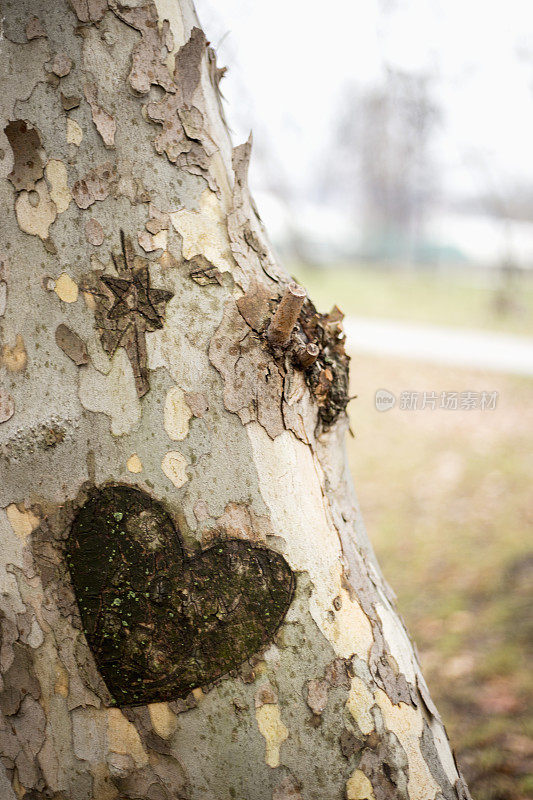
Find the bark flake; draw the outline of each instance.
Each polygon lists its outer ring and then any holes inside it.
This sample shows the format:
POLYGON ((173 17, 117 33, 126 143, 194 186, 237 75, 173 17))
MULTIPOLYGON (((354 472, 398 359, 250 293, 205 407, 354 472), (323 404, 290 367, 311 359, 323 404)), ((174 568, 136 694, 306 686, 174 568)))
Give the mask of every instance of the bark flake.
POLYGON ((64 324, 60 324, 57 328, 55 334, 55 339, 57 344, 63 351, 77 366, 81 366, 89 362, 89 358, 86 345, 78 335, 64 324))
POLYGON ((107 0, 69 0, 70 4, 77 16, 80 22, 98 22, 102 19, 108 8, 107 0))
POLYGON ((141 38, 133 48, 132 57, 132 65, 128 78, 131 87, 137 94, 147 94, 152 84, 160 86, 167 91, 171 92, 175 91, 172 79, 165 61, 172 48, 173 41, 168 20, 164 20, 160 28, 157 12, 154 3, 149 3, 143 6, 131 8, 118 2, 113 2, 109 5, 118 18, 131 27, 140 32, 141 38))
POLYGON ((44 166, 43 153, 40 136, 38 130, 23 120, 16 120, 9 123, 4 130, 12 150, 14 161, 13 169, 8 177, 17 192, 23 190, 30 191, 35 189, 36 182, 42 178, 44 173, 44 166))
POLYGON ((72 195, 76 203, 80 209, 86 209, 97 201, 102 201, 107 198, 118 179, 116 168, 109 160, 88 171, 84 177, 75 182, 72 191, 72 195))
POLYGON ((92 118, 96 128, 102 139, 106 148, 113 148, 116 129, 116 123, 113 117, 98 104, 98 90, 96 84, 91 82, 84 85, 84 92, 85 98, 91 109, 92 118))

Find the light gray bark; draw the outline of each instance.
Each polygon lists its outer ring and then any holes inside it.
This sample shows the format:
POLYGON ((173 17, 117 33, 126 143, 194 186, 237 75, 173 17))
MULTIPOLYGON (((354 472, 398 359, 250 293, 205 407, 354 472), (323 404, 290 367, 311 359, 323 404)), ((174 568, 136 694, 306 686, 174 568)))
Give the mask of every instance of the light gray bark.
POLYGON ((336 408, 332 389, 342 389, 342 355, 326 368, 326 348, 341 347, 336 316, 320 317, 307 305, 306 331, 316 323, 322 339, 315 368, 302 369, 302 344, 292 338, 288 349, 272 347, 265 332, 290 279, 273 257, 245 185, 250 142, 233 149, 220 110, 217 67, 188 0, 160 0, 123 6, 108 0, 2 0, 0 323, 1 327, 0 401, 1 649, 0 791, 3 798, 71 800, 226 800, 407 798, 417 800, 467 797, 442 726, 364 532, 343 455, 347 416, 336 408), (130 708, 113 707, 84 635, 61 547, 76 510, 92 487, 110 483, 136 486, 163 504, 190 553, 226 539, 247 540, 282 555, 295 575, 297 591, 272 641, 223 678, 195 688, 187 697, 130 708), (139 336, 114 349, 106 338, 102 275, 116 278, 121 230, 131 239, 135 270, 148 263, 152 288, 170 293, 161 308, 162 328, 136 313, 139 336))

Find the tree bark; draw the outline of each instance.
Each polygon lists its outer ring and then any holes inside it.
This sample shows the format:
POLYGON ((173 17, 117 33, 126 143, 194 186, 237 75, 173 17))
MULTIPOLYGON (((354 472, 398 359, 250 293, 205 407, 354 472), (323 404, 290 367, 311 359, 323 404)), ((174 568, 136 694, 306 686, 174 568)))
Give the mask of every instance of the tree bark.
POLYGON ((3 800, 53 798, 57 800, 226 800, 460 798, 468 796, 412 647, 366 537, 345 463, 347 364, 339 314, 320 315, 276 262, 245 183, 251 142, 232 148, 220 104, 219 70, 189 0, 168 0, 122 5, 112 0, 2 0, 2 64, 0 314, 1 330, 0 391, 1 651, 0 795, 3 800))

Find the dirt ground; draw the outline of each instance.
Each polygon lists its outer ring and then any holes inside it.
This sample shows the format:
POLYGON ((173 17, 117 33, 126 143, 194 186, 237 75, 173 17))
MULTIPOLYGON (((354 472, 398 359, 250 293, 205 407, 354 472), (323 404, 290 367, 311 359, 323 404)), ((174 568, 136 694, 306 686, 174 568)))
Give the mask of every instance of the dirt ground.
POLYGON ((363 516, 385 575, 397 594, 399 608, 418 647, 423 669, 475 800, 522 800, 533 797, 533 756, 532 671, 533 503, 532 480, 533 380, 353 354, 352 386, 357 398, 350 403, 350 421, 355 437, 348 441, 349 456, 363 516), (396 395, 396 406, 385 412, 377 412, 374 398, 377 389, 386 389, 396 395), (440 408, 443 391, 452 408, 440 408), (457 392, 458 409, 454 408, 450 392, 457 392), (483 391, 488 408, 480 409, 483 391), (496 408, 490 408, 492 399, 498 391, 496 408), (400 407, 416 403, 418 410, 400 407), (460 408, 469 402, 474 408, 460 408))

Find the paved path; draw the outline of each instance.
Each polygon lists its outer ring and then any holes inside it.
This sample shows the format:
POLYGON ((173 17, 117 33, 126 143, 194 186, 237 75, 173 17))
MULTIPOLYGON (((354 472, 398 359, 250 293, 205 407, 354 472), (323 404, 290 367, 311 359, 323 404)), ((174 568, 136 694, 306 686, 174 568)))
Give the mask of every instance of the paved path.
POLYGON ((349 316, 344 319, 344 326, 347 336, 347 348, 350 353, 370 353, 384 355, 394 355, 405 358, 497 372, 533 376, 533 338, 465 329, 457 329, 397 322, 381 319, 349 316))

